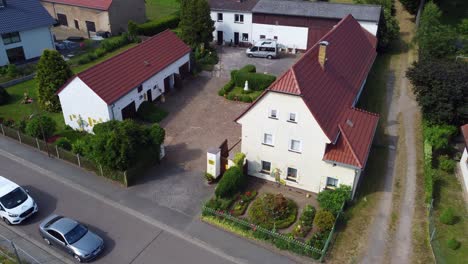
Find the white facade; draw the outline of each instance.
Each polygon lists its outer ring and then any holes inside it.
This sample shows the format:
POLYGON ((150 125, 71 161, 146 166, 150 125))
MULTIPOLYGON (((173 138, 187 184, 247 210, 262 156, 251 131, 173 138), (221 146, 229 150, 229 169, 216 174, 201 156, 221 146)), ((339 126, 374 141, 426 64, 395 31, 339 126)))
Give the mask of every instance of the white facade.
POLYGON ((252 36, 253 44, 260 40, 260 35, 265 36, 266 39, 277 39, 277 43, 288 48, 293 48, 305 50, 307 49, 308 35, 309 28, 305 27, 300 27, 284 26, 276 25, 264 24, 252 23, 252 36))
POLYGON ((88 132, 92 132, 94 125, 111 120, 122 120, 122 109, 133 102, 135 102, 136 111, 141 103, 147 100, 147 92, 151 89, 152 101, 160 96, 167 89, 171 87, 164 87, 164 79, 169 77, 169 84, 172 88, 174 84, 174 74, 179 74, 179 68, 190 60, 189 52, 181 58, 142 83, 142 90, 138 93, 138 86, 109 106, 104 100, 103 100, 77 76, 59 93, 59 97, 65 122, 69 126, 76 130, 84 130, 88 132))
POLYGON ((15 43, 8 44, 4 44, 3 40, 0 36, 0 66, 2 66, 10 63, 7 54, 6 50, 14 48, 22 47, 24 52, 25 58, 27 60, 35 58, 40 57, 45 49, 55 49, 55 47, 51 33, 49 27, 41 27, 33 29, 19 32, 20 37, 20 41, 15 43))
POLYGON ((223 31, 223 36, 224 44, 228 44, 232 41, 234 45, 234 38, 235 32, 239 33, 239 42, 247 42, 251 43, 252 33, 252 14, 247 12, 239 12, 215 11, 211 11, 211 17, 215 24, 215 30, 213 33, 214 41, 218 42, 218 31, 223 31), (243 15, 243 22, 235 22, 236 15, 243 15), (222 20, 218 21, 218 13, 221 13, 223 18, 222 20), (243 34, 247 34, 247 39, 243 38, 243 34))
POLYGON ((461 172, 462 172, 463 183, 465 187, 465 190, 468 191, 468 155, 467 148, 465 148, 463 152, 462 157, 459 163, 461 172))
POLYGON ((360 169, 345 165, 328 163, 323 160, 326 144, 331 143, 301 98, 297 96, 272 92, 269 92, 238 120, 242 127, 242 152, 246 154, 248 164, 249 174, 266 180, 275 181, 275 179, 271 174, 262 172, 262 161, 271 162, 271 171, 278 168, 281 172, 281 178, 285 180, 287 185, 312 192, 318 193, 327 187, 327 177, 338 180, 337 186, 342 184, 352 186, 353 190, 353 195, 361 173, 360 169), (297 177, 295 181, 286 179, 288 168, 297 169, 297 177), (291 140, 300 140, 300 153, 290 150, 291 140), (272 146, 263 144, 265 133, 273 135, 272 146), (296 122, 288 122, 290 113, 294 113, 296 117, 296 122), (276 110, 277 119, 268 117, 271 110, 276 110))

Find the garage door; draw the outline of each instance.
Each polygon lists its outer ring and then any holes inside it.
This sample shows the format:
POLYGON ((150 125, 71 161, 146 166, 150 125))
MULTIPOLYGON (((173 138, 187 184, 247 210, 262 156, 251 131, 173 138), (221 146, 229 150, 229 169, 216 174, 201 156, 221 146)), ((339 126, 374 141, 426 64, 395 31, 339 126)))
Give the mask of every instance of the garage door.
POLYGON ((134 119, 136 116, 136 108, 134 100, 133 102, 129 104, 121 110, 122 115, 122 119, 134 119))
POLYGON ((189 70, 189 62, 186 62, 186 63, 182 65, 179 69, 179 72, 182 78, 183 78, 189 75, 190 71, 189 70))

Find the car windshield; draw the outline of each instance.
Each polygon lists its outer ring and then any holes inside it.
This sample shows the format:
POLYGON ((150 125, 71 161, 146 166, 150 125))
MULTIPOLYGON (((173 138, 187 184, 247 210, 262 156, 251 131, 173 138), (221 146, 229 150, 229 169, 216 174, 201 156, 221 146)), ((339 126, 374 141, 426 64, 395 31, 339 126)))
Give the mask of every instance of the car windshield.
POLYGON ((82 238, 88 231, 86 227, 80 224, 77 224, 73 229, 66 234, 65 233, 65 237, 66 241, 70 244, 73 244, 82 238))
POLYGON ((0 201, 3 206, 7 209, 11 209, 16 207, 20 205, 27 200, 28 196, 22 188, 18 187, 17 188, 2 197, 0 197, 0 201))

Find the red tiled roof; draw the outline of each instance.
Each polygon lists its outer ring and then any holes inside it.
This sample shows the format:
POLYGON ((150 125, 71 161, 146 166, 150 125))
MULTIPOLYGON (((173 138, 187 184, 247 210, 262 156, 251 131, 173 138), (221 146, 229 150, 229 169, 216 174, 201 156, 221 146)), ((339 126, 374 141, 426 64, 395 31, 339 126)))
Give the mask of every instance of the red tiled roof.
POLYGON ((464 139, 466 148, 468 148, 468 124, 466 124, 462 126, 461 129, 464 139))
POLYGON ((59 4, 70 5, 89 8, 94 9, 104 10, 108 10, 112 4, 112 0, 43 0, 41 1, 48 2, 57 3, 59 4))
POLYGON ((343 119, 338 126, 340 131, 340 135, 336 144, 328 144, 323 158, 324 160, 347 164, 360 168, 364 168, 366 164, 370 149, 378 122, 379 117, 377 114, 371 113, 355 108, 351 108, 343 115, 343 119))
MULTIPOLYGON (((100 97, 108 104, 111 104, 153 76, 191 51, 191 49, 170 30, 166 30, 136 46, 82 72, 76 75, 85 83, 100 97)), ((64 85, 58 93, 67 87, 64 85)))

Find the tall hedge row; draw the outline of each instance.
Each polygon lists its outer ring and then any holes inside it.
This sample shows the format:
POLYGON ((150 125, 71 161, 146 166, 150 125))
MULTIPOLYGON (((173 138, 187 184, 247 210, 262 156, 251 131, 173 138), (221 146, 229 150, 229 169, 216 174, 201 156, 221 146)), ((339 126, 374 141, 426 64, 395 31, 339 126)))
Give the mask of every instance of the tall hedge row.
POLYGON ((180 18, 178 14, 174 14, 160 19, 147 22, 136 26, 136 30, 137 34, 147 36, 153 36, 167 29, 173 29, 178 27, 180 20, 180 18))
POLYGON ((264 90, 273 83, 276 79, 276 77, 272 75, 258 73, 254 73, 242 71, 238 71, 233 75, 236 86, 244 87, 246 81, 248 81, 249 87, 249 89, 257 91, 260 91, 264 90))

